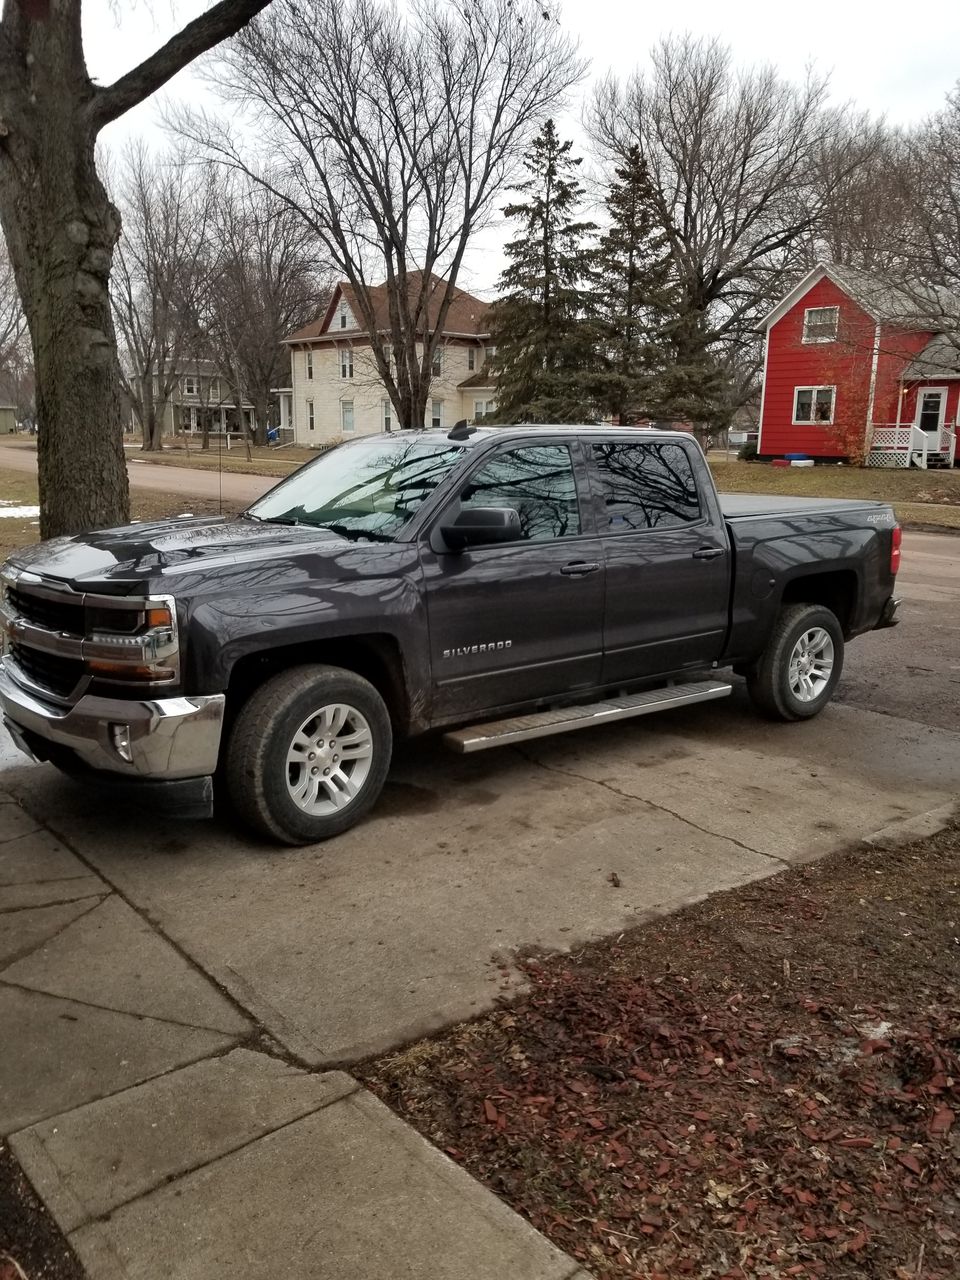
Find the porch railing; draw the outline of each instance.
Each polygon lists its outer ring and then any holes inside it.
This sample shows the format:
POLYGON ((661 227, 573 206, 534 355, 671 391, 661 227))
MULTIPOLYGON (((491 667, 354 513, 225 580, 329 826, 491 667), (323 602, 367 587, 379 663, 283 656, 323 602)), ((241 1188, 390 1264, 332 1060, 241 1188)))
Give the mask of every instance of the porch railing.
POLYGON ((922 430, 914 424, 883 424, 874 426, 866 462, 867 466, 908 468, 911 464, 926 469, 932 456, 951 465, 955 461, 957 440, 954 426, 945 426, 935 435, 922 430))

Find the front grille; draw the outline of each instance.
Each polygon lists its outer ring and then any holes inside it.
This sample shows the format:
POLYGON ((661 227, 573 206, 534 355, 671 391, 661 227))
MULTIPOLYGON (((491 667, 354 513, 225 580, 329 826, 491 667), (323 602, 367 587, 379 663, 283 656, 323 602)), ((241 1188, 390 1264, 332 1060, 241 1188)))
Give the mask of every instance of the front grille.
POLYGON ((65 658, 14 642, 10 650, 14 662, 27 677, 36 685, 49 690, 60 698, 67 699, 86 674, 85 664, 80 660, 65 658))
POLYGON ((54 631, 81 636, 85 635, 85 612, 82 603, 54 600, 32 594, 28 589, 21 589, 11 586, 6 594, 9 607, 26 622, 54 631))

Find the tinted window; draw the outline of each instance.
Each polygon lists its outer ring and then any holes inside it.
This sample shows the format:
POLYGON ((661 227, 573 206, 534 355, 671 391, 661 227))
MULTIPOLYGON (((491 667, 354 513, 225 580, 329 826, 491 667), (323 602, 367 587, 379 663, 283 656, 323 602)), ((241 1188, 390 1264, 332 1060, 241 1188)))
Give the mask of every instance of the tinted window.
POLYGON ((533 541, 548 540, 580 533, 580 520, 575 481, 569 448, 563 446, 524 447, 499 454, 471 477, 461 495, 462 507, 509 507, 518 511, 523 537, 533 541))
POLYGON ((677 527, 699 519, 701 514, 698 489, 689 456, 682 445, 662 442, 634 443, 609 442, 592 446, 602 492, 601 531, 622 532, 638 529, 677 527))

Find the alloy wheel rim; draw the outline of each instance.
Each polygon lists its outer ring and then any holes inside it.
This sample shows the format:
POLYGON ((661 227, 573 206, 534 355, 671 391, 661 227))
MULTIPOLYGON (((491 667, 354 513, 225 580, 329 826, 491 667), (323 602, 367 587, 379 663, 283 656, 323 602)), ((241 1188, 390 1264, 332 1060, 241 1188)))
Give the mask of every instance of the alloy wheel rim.
POLYGON ((355 708, 343 703, 330 703, 316 710, 299 727, 288 748, 286 760, 286 779, 289 795, 299 809, 311 816, 325 817, 340 813, 356 799, 370 774, 374 752, 372 732, 367 719, 355 708))
POLYGON ((834 642, 828 632, 820 626, 804 631, 797 640, 791 654, 788 665, 788 681, 792 693, 801 703, 810 703, 820 697, 828 685, 834 668, 835 656, 834 642))

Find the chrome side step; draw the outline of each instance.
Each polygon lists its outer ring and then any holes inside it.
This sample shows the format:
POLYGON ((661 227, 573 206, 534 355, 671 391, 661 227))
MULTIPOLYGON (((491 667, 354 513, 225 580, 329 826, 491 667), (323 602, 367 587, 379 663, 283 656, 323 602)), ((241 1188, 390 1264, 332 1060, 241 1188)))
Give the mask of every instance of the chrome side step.
POLYGON ((576 730, 604 723, 640 716, 724 697, 731 693, 733 685, 720 681, 703 681, 675 685, 581 706, 569 707, 476 725, 446 733, 443 737, 444 745, 457 752, 468 753, 576 730))

